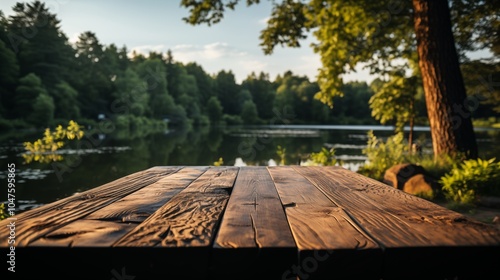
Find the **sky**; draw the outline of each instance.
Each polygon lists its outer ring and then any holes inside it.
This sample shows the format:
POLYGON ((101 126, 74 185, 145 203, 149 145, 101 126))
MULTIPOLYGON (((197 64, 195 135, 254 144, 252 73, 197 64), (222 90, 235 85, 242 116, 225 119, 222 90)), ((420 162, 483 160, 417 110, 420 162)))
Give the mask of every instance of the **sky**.
MULTIPOLYGON (((265 55, 259 45, 260 32, 266 25, 266 21, 270 14, 272 6, 271 1, 263 1, 258 5, 247 7, 245 1, 241 1, 234 11, 227 11, 222 21, 215 25, 189 25, 181 19, 189 14, 188 9, 180 7, 180 0, 49 0, 43 1, 52 13, 56 14, 61 23, 61 28, 71 42, 75 42, 80 34, 86 31, 94 32, 101 43, 105 45, 114 44, 119 47, 126 46, 130 52, 134 50, 146 54, 150 51, 165 52, 170 49, 175 60, 183 63, 196 62, 209 74, 215 74, 222 70, 232 70, 239 84, 252 72, 258 73, 263 72, 269 74, 272 81, 278 75, 290 70, 296 75, 309 77, 311 81, 315 80, 321 63, 319 55, 314 53, 310 45, 314 40, 312 33, 302 42, 300 48, 289 48, 277 46, 272 55, 265 55)), ((345 81, 357 80, 370 82, 374 79, 367 72, 358 67, 358 72, 343 77, 345 81)), ((13 15, 12 8, 16 2, 24 2, 13 0, 0 0, 0 9, 6 16, 13 15)))

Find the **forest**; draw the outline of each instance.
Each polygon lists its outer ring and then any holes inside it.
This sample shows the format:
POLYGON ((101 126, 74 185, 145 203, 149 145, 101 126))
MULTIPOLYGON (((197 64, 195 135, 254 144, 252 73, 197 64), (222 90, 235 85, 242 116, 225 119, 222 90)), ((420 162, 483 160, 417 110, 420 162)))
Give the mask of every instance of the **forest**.
MULTIPOLYGON (((118 129, 132 130, 140 128, 164 129, 168 126, 239 124, 373 124, 404 125, 410 120, 397 116, 411 115, 413 124, 427 125, 425 102, 422 89, 416 82, 413 88, 399 87, 395 97, 387 99, 387 94, 393 94, 394 85, 399 80, 379 78, 368 84, 363 81, 345 83, 341 89, 343 96, 335 96, 331 107, 314 97, 320 90, 317 81, 310 81, 307 77, 294 75, 293 69, 271 80, 268 73, 250 73, 241 83, 237 83, 231 69, 221 70, 217 73, 208 73, 196 61, 185 64, 175 60, 175 52, 141 54, 128 51, 127 46, 105 45, 99 42, 98 35, 90 31, 83 32, 76 43, 70 43, 66 34, 61 31, 61 21, 42 3, 37 1, 28 4, 20 3, 13 7, 14 15, 7 17, 0 10, 0 129, 44 128, 74 120, 83 125, 93 125, 103 119, 111 120, 118 129)), ((497 94, 498 88, 488 88, 481 79, 484 73, 498 73, 498 64, 490 61, 466 61, 462 65, 466 86, 472 96, 476 96, 480 103, 471 111, 475 120, 486 119, 497 116, 499 110, 497 102, 484 97, 484 92, 497 94)))

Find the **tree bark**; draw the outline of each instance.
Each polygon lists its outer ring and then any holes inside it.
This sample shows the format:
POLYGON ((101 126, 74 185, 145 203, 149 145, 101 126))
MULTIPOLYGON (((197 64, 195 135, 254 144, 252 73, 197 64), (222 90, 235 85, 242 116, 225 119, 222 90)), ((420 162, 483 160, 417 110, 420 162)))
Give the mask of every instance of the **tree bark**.
POLYGON ((464 154, 466 158, 477 158, 477 146, 470 113, 467 107, 467 97, 461 72, 453 35, 448 0, 413 0, 414 14, 414 24, 417 42, 417 49, 419 57, 419 67, 421 71, 431 131, 433 149, 435 158, 445 155, 456 155, 460 152, 464 154))

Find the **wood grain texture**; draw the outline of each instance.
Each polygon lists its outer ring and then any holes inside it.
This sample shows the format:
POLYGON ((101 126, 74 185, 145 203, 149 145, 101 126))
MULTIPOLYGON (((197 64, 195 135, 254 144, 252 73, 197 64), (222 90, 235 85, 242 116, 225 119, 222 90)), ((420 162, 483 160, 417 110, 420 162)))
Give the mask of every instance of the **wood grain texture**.
POLYGON ((227 206, 215 241, 211 267, 211 276, 215 279, 259 279, 263 277, 274 279, 281 276, 287 269, 297 262, 296 246, 285 215, 283 207, 268 171, 265 167, 244 167, 240 171, 227 206))
POLYGON ((238 167, 222 167, 218 168, 212 168, 207 171, 182 191, 176 195, 136 228, 125 236, 116 242, 113 246, 149 246, 172 247, 193 247, 206 246, 210 245, 214 235, 215 227, 218 224, 219 218, 229 198, 230 192, 238 173, 238 167))
POLYGON ((175 195, 183 190, 209 168, 207 167, 184 167, 176 172, 162 178, 156 182, 133 193, 113 203, 90 214, 86 219, 105 220, 140 223, 146 219, 175 195))
POLYGON ((215 241, 215 246, 222 248, 245 248, 280 247, 295 247, 295 243, 288 225, 282 205, 269 173, 265 167, 247 167, 242 169, 235 183, 232 194, 221 222, 220 228, 215 241))
POLYGON ((305 279, 327 279, 333 275, 338 279, 379 279, 382 274, 382 250, 349 216, 344 210, 336 205, 309 181, 290 167, 268 167, 268 168, 285 209, 286 215, 296 243, 299 250, 299 264, 298 269, 288 271, 286 278, 295 276, 305 279), (364 266, 363 270, 355 269, 360 266, 364 266))
POLYGON ((82 219, 68 224, 45 235, 30 244, 30 246, 59 247, 110 247, 114 242, 138 225, 134 223, 122 223, 111 221, 105 221, 82 219))
POLYGON ((380 248, 361 228, 359 228, 343 209, 337 206, 303 176, 295 172, 294 167, 270 167, 268 168, 280 197, 285 207, 286 215, 298 247, 301 250, 336 249, 367 249, 380 248))
MULTIPOLYGON (((66 278, 77 279, 95 279, 95 275, 118 279, 109 272, 126 267, 128 275, 150 279, 319 279, 487 279, 491 273, 496 273, 500 252, 500 229, 465 217, 458 213, 340 167, 281 166, 277 167, 170 167, 150 168, 71 197, 16 215, 16 261, 21 277, 28 276, 30 270, 40 271, 40 278, 53 277, 53 272, 63 267, 68 271, 66 278)), ((8 220, 0 221, 0 247, 7 247, 8 220)))
MULTIPOLYGON (((146 186, 154 183, 163 177, 180 169, 182 167, 164 167, 141 171, 89 190, 60 200, 22 213, 16 216, 16 246, 26 246, 37 239, 67 224, 77 220, 122 198, 146 186)), ((0 246, 7 246, 7 239, 8 233, 7 228, 8 220, 0 221, 0 246)))
POLYGON ((345 169, 333 168, 295 167, 295 170, 306 177, 340 207, 344 209, 349 216, 383 248, 383 270, 382 279, 478 279, 493 271, 495 260, 500 259, 500 252, 499 231, 494 227, 468 219, 460 214, 435 204, 356 173, 345 169), (425 268, 416 270, 415 265, 421 263, 425 259, 425 268), (460 264, 467 258, 467 265, 460 264))
POLYGON ((363 230, 385 247, 426 246, 438 245, 443 246, 466 245, 498 245, 500 236, 495 236, 498 231, 489 231, 491 227, 473 226, 474 222, 469 220, 457 213, 420 198, 401 191, 374 180, 367 179, 363 176, 351 171, 344 169, 317 168, 311 167, 302 167, 294 169, 313 183, 333 201, 350 215, 363 230), (456 222, 462 220, 468 223, 456 222))
POLYGON ((184 189, 209 168, 207 167, 184 167, 176 172, 167 175, 156 182, 137 191, 107 206, 100 209, 81 219, 68 224, 46 235, 32 244, 36 246, 90 246, 92 243, 95 246, 110 246, 127 233, 135 228, 138 224, 146 219, 175 195, 184 189))
MULTIPOLYGON (((394 217, 398 223, 409 226, 415 234, 417 233, 421 234, 423 241, 432 236, 432 243, 426 243, 426 246, 434 245, 449 246, 481 246, 500 245, 500 231, 494 227, 471 219, 457 212, 453 211, 421 198, 396 189, 388 187, 384 184, 351 171, 344 169, 326 170, 331 177, 336 178, 342 183, 342 186, 355 190, 357 194, 366 198, 379 206, 382 211, 390 217, 394 217)), ((378 236, 377 239, 382 240, 383 236, 378 236)))

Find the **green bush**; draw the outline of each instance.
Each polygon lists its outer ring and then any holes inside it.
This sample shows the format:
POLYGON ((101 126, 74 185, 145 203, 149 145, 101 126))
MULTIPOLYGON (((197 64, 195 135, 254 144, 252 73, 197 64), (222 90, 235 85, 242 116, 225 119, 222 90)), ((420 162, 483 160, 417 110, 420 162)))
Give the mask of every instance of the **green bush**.
POLYGON ((460 165, 455 165, 452 170, 440 178, 440 182, 442 185, 442 189, 445 196, 449 201, 464 205, 473 205, 479 196, 484 195, 489 195, 500 196, 500 188, 498 180, 500 179, 500 162, 495 162, 495 158, 487 160, 480 159, 474 160, 474 159, 463 161, 460 165))
POLYGON ((5 209, 5 205, 4 203, 0 203, 0 220, 2 220, 8 218, 9 216, 6 210, 5 209))
POLYGON ((309 159, 314 163, 323 166, 334 166, 337 164, 337 160, 335 156, 335 148, 327 149, 323 147, 320 152, 315 153, 311 153, 309 159))
POLYGON ((383 141, 375 136, 372 131, 368 131, 368 138, 367 147, 362 151, 367 157, 367 163, 360 167, 358 171, 359 173, 377 180, 383 180, 383 177, 386 170, 394 165, 405 162, 406 158, 406 154, 408 149, 407 145, 404 141, 404 137, 403 133, 398 133, 388 138, 386 142, 383 141))

